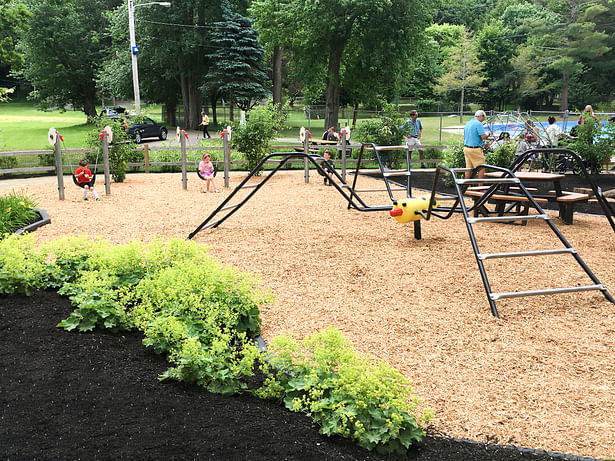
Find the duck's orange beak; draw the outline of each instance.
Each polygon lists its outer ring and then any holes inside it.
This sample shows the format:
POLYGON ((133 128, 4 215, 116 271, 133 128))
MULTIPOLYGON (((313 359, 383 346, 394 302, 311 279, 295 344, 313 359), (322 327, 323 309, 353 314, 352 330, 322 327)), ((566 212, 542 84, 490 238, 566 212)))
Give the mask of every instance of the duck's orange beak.
POLYGON ((393 217, 401 216, 403 213, 403 209, 399 208, 395 208, 390 210, 390 215, 393 217))

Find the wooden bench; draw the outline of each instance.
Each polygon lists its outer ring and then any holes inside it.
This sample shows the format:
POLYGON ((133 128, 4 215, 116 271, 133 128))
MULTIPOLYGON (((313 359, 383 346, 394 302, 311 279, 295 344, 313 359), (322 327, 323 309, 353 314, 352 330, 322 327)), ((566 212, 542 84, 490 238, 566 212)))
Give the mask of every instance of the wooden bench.
MULTIPOLYGON (((573 224, 573 220, 574 208, 577 203, 586 203, 589 199, 589 194, 571 192, 567 191, 562 191, 563 195, 555 197, 555 201, 559 203, 559 217, 564 223, 569 225, 573 224)), ((549 193, 553 193, 556 191, 549 191, 549 193)))

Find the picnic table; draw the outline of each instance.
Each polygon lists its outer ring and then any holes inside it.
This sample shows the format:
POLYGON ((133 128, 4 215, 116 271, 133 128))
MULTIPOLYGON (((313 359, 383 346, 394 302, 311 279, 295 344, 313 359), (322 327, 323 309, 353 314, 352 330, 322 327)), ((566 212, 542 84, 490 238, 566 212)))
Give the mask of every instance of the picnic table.
MULTIPOLYGON (((530 192, 537 203, 558 203, 559 217, 564 223, 569 225, 573 224, 574 207, 578 203, 587 202, 589 198, 588 194, 562 190, 561 181, 566 175, 554 173, 534 172, 518 172, 514 175, 524 183, 524 187, 530 192), (539 188, 529 186, 544 186, 539 188)), ((527 214, 529 207, 529 201, 519 188, 504 184, 502 190, 491 196, 491 201, 496 204, 496 211, 500 216, 514 209, 518 214, 527 214)), ((469 187, 465 194, 472 196, 476 202, 488 190, 489 186, 469 187)), ((501 172, 489 172, 484 176, 495 178, 503 176, 501 172)))

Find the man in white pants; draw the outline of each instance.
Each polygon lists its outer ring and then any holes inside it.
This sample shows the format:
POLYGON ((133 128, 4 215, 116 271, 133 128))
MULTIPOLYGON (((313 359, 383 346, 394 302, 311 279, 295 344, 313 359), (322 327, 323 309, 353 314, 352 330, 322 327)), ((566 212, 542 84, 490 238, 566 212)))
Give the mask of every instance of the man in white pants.
MULTIPOLYGON (((410 112, 410 119, 405 122, 400 129, 403 131, 408 131, 408 134, 406 136, 406 146, 410 148, 422 145, 420 141, 422 134, 423 127, 421 122, 418 118, 418 113, 415 109, 410 112)), ((422 149, 418 149, 419 155, 421 162, 421 168, 425 168, 425 164, 423 163, 424 157, 424 152, 422 149)))

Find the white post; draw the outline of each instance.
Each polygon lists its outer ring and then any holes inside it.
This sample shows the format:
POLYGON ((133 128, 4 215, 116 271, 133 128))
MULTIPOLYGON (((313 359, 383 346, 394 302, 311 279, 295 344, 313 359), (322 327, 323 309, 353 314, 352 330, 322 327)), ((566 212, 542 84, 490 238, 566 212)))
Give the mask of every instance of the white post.
POLYGON ((108 139, 106 131, 103 131, 102 145, 103 155, 104 172, 105 184, 105 194, 110 196, 111 192, 110 187, 111 179, 110 175, 109 158, 109 148, 108 139))
POLYGON ((130 47, 131 57, 132 63, 133 85, 135 106, 135 110, 138 115, 141 111, 140 104, 140 96, 139 83, 137 59, 136 50, 136 44, 134 20, 134 10, 135 6, 133 0, 128 0, 129 27, 130 47))
POLYGON ((181 158, 182 180, 182 188, 187 191, 187 161, 186 146, 186 142, 185 131, 182 130, 180 134, 181 158))
POLYGON ((56 138, 54 146, 54 150, 56 165, 56 171, 58 183, 59 200, 64 200, 65 198, 64 192, 63 173, 62 157, 61 150, 60 141, 60 137, 58 133, 56 133, 56 138))
POLYGON ((230 185, 230 145, 228 137, 228 132, 225 130, 223 130, 223 151, 224 173, 224 187, 229 189, 230 185))

